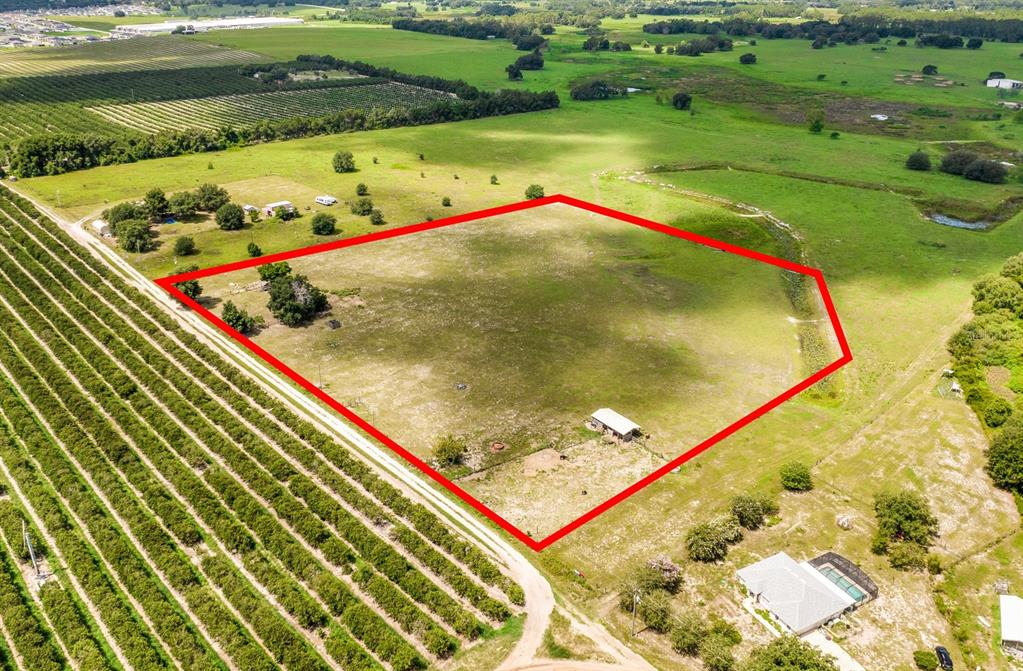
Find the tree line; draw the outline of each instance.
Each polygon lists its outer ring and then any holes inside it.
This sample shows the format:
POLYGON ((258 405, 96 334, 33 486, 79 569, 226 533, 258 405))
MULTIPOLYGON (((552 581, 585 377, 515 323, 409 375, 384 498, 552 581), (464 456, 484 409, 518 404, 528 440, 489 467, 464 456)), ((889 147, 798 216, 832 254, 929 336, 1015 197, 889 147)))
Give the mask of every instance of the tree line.
POLYGON ((868 42, 887 37, 910 38, 924 37, 923 47, 932 44, 949 48, 962 45, 961 41, 931 40, 927 36, 939 35, 960 36, 1011 42, 1023 42, 1023 19, 995 19, 974 17, 911 18, 890 17, 878 14, 865 14, 854 16, 845 16, 836 23, 821 20, 776 23, 735 18, 716 21, 683 18, 659 21, 643 25, 643 31, 652 34, 668 34, 689 33, 714 35, 721 33, 742 37, 760 36, 769 39, 802 39, 854 43, 860 41, 868 42))
POLYGON ((151 135, 104 136, 94 133, 58 133, 33 136, 20 141, 10 154, 10 172, 21 177, 53 175, 105 165, 119 164, 186 154, 224 150, 230 147, 320 135, 448 122, 556 108, 561 103, 554 91, 541 92, 501 90, 496 92, 481 91, 463 82, 423 76, 408 75, 358 62, 343 61, 329 56, 299 56, 298 60, 383 78, 404 83, 453 93, 457 97, 420 107, 397 107, 389 109, 349 109, 323 116, 262 120, 247 126, 209 130, 194 129, 162 132, 151 135))

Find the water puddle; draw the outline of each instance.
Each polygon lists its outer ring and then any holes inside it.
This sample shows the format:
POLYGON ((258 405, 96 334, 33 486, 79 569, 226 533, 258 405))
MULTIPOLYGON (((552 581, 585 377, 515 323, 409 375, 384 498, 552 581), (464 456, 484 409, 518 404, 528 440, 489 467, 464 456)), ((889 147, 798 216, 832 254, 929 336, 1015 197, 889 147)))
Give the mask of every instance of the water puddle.
POLYGON ((993 224, 985 221, 969 222, 948 215, 940 214, 932 214, 927 217, 934 222, 946 226, 969 230, 977 230, 984 231, 992 228, 993 224))

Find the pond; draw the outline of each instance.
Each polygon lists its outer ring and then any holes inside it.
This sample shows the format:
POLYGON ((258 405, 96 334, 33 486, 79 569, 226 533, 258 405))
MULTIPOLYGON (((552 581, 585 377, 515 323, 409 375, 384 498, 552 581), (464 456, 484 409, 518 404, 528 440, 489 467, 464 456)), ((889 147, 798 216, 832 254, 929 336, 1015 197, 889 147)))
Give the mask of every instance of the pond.
POLYGON ((992 222, 981 221, 971 222, 965 221, 961 219, 947 215, 941 214, 932 214, 927 217, 933 221, 939 224, 956 228, 971 230, 979 230, 983 231, 988 230, 993 226, 992 222))

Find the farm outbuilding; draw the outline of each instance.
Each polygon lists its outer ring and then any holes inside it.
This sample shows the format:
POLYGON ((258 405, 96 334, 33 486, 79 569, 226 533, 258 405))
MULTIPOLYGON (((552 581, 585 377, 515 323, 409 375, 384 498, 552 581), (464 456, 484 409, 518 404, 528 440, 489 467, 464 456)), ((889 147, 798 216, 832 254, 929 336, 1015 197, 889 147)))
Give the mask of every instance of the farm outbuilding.
POLYGON ((293 204, 289 201, 279 201, 267 204, 263 209, 265 216, 270 217, 274 216, 278 210, 292 211, 295 209, 293 204))
POLYGON ((105 221, 101 219, 97 219, 92 222, 92 228, 94 229, 95 233, 103 237, 111 237, 112 231, 110 225, 105 221))
POLYGON ((591 424, 598 430, 610 433, 619 439, 627 441, 637 436, 640 432, 640 426, 631 420, 609 408, 601 408, 593 413, 590 418, 591 424))
POLYGON ((1023 655, 1023 599, 1016 596, 1002 594, 1000 598, 1001 642, 1005 649, 1014 651, 1023 655))
POLYGON ((1003 89, 1019 89, 1023 88, 1023 81, 1004 78, 995 78, 993 79, 988 79, 986 83, 987 87, 1003 89))

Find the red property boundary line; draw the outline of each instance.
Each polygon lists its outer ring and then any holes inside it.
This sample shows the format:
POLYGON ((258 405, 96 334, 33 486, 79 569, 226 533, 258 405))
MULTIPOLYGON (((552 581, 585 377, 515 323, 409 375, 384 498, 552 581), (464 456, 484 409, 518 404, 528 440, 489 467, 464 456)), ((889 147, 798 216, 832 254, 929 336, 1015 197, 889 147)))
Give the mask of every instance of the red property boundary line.
POLYGON ((184 304, 374 438, 388 447, 534 551, 540 551, 618 504, 673 470, 825 378, 852 361, 852 354, 822 273, 819 269, 806 266, 563 195, 550 196, 387 230, 160 278, 154 281, 184 304), (539 540, 533 539, 419 458, 258 345, 227 325, 223 320, 175 287, 176 283, 311 255, 318 253, 421 232, 509 213, 532 209, 555 203, 565 204, 709 247, 812 277, 815 281, 841 352, 841 357, 726 427, 558 530, 539 540))

